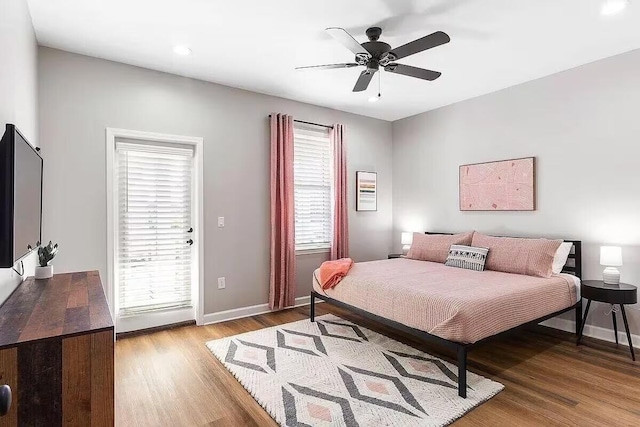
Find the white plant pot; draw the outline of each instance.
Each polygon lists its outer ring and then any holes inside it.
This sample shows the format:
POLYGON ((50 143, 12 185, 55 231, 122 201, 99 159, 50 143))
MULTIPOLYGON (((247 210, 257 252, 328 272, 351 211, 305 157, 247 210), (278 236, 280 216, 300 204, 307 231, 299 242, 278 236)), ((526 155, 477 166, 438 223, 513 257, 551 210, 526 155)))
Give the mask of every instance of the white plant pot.
POLYGON ((38 266, 35 269, 35 279, 45 279, 52 278, 53 274, 53 265, 49 265, 44 267, 38 266))

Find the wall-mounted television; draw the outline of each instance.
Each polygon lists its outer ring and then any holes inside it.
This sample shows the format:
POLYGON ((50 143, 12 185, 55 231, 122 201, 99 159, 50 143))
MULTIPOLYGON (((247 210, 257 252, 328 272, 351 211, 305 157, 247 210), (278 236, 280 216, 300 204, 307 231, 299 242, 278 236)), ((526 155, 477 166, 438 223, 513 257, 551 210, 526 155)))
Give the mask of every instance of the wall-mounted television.
POLYGON ((13 266, 32 251, 36 249, 41 241, 42 217, 42 190, 43 160, 36 150, 19 131, 13 124, 7 124, 4 134, 0 142, 0 268, 8 268, 13 266))

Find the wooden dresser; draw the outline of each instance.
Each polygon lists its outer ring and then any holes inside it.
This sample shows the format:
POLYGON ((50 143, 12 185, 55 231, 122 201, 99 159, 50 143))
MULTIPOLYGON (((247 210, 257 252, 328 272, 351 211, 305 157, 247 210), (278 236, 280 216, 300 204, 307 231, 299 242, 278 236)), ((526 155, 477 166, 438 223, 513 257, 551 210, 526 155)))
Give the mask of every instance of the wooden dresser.
POLYGON ((114 422, 114 327, 98 271, 54 275, 53 279, 39 280, 30 277, 20 285, 0 308, 0 384, 8 384, 12 390, 12 404, 8 413, 0 419, 0 426, 112 426, 114 422))

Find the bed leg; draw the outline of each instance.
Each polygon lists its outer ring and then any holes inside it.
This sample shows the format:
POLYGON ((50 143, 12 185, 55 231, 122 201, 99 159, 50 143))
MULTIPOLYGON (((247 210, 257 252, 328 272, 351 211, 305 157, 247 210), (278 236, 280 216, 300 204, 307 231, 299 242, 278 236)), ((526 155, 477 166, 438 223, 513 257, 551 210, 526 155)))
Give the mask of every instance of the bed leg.
POLYGON ((311 322, 315 322, 315 296, 314 292, 311 292, 310 297, 310 320, 311 322))
POLYGON ((457 350, 458 368, 458 393, 460 397, 465 398, 467 397, 467 350, 464 346, 460 345, 457 350))
POLYGON ((583 306, 582 305, 582 300, 580 300, 577 304, 575 310, 575 315, 576 331, 575 329, 576 336, 578 336, 580 332, 582 323, 582 319, 583 315, 582 310, 583 306))

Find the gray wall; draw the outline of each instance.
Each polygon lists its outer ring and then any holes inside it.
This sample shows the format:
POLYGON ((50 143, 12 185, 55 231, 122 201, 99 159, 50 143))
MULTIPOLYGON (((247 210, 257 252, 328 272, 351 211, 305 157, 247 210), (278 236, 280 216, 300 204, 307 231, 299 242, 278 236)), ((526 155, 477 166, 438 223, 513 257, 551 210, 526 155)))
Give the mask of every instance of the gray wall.
MULTIPOLYGON (((391 123, 383 121, 98 59, 41 47, 39 53, 41 139, 45 161, 44 228, 46 237, 59 241, 61 249, 55 264, 57 271, 97 269, 106 277, 106 212, 105 127, 204 137, 205 314, 263 303, 268 301, 270 220, 269 215, 269 145, 268 114, 272 112, 288 113, 299 119, 323 123, 343 122, 347 128, 349 182, 351 255, 358 261, 385 258, 391 246, 392 213, 391 200, 392 158, 391 123), (377 212, 355 213, 355 170, 378 171, 379 208, 377 212), (226 276, 226 290, 217 290, 218 276, 226 276), (226 218, 226 228, 217 228, 216 220, 219 215, 226 218)), ((298 256, 298 296, 308 295, 311 288, 311 273, 327 255, 298 256)))
MULTIPOLYGON (((623 281, 640 285, 640 51, 633 51, 551 76, 402 120, 393 123, 393 191, 394 247, 399 248, 400 231, 440 230, 445 231, 476 230, 504 235, 549 236, 584 240, 584 275, 586 279, 600 279, 603 267, 599 266, 599 246, 605 244, 623 246, 624 266, 620 268, 623 281), (538 210, 534 212, 460 212, 458 208, 458 165, 519 157, 537 156, 537 174, 538 210)), ((609 328, 612 320, 603 316, 605 306, 598 305, 590 323, 609 328)), ((640 305, 630 312, 633 333, 640 334, 640 305)))
MULTIPOLYGON (((37 124, 37 45, 26 0, 0 0, 0 53, 1 57, 0 72, 0 133, 4 133, 5 123, 15 123, 32 144, 36 144, 38 135, 37 124)), ((21 281, 21 277, 10 269, 0 269, 0 304, 4 301, 21 281)), ((31 255, 25 259, 25 270, 28 275, 33 275, 35 263, 35 256, 31 255)))

